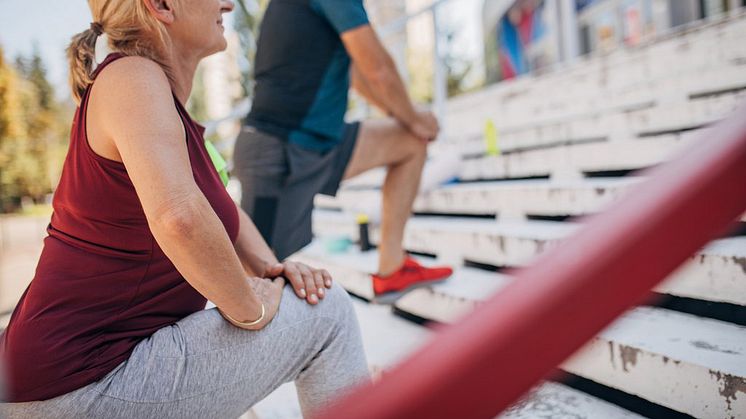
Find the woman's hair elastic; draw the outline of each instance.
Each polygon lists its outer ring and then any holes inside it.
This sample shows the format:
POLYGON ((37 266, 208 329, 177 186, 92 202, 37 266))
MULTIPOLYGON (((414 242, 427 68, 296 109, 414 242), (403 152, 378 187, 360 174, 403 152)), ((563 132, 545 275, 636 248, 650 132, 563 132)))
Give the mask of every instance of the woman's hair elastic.
POLYGON ((90 30, 94 32, 96 36, 99 36, 103 34, 103 27, 101 23, 97 22, 92 22, 90 25, 90 30))

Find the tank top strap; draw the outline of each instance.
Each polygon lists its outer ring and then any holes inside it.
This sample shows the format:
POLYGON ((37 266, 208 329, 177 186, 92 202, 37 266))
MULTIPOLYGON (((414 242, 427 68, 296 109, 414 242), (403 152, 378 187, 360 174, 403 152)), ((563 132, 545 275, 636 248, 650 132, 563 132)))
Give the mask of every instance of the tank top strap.
POLYGON ((94 71, 91 78, 94 80, 106 66, 119 59, 125 57, 125 55, 121 53, 110 53, 104 60, 104 61, 99 64, 94 71))
POLYGON ((89 98, 93 85, 93 83, 97 77, 105 67, 117 60, 125 57, 125 55, 121 53, 111 53, 98 65, 91 75, 91 84, 88 85, 81 99, 81 102, 79 106, 80 110, 80 118, 85 119, 85 115, 87 111, 87 106, 89 98))

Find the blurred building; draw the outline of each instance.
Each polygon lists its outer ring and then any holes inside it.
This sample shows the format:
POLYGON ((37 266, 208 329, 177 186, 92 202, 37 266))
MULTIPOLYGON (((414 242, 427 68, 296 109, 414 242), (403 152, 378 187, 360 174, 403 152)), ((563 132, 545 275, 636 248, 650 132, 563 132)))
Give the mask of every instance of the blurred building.
MULTIPOLYGON (((236 32, 231 28, 226 28, 226 38, 229 44, 225 51, 208 57, 201 62, 199 70, 203 88, 201 98, 196 99, 204 101, 204 117, 208 120, 213 121, 222 119, 230 115, 243 95, 241 80, 242 75, 239 66, 239 55, 243 54, 236 32)), ((217 134, 220 139, 231 139, 237 136, 240 126, 236 121, 226 121, 217 126, 217 134)))
POLYGON ((580 55, 606 52, 619 47, 637 45, 655 36, 703 19, 716 19, 746 4, 743 0, 485 0, 483 7, 483 24, 485 40, 485 60, 486 78, 488 83, 511 78, 534 71, 540 71, 557 63, 571 60, 580 55))
POLYGON ((371 23, 376 27, 384 44, 401 71, 406 69, 405 66, 407 54, 407 38, 406 25, 399 25, 398 20, 408 12, 407 3, 400 0, 369 0, 364 3, 371 23))

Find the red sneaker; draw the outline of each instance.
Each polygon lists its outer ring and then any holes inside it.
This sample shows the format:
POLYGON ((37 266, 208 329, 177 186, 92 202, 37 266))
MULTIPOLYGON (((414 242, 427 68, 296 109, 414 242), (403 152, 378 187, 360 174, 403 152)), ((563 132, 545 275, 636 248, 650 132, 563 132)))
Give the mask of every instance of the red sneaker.
POLYGON ((372 275, 375 298, 374 301, 378 303, 385 304, 391 303, 412 289, 419 287, 427 286, 442 282, 453 274, 453 270, 449 267, 424 267, 411 257, 406 257, 404 263, 400 269, 393 273, 385 277, 375 274, 372 275))

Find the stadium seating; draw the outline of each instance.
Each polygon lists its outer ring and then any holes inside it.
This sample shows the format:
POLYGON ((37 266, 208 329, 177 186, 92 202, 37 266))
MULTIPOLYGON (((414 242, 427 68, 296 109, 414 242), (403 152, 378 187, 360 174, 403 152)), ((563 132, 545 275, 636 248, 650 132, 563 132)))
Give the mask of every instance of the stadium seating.
MULTIPOLYGON (((708 125, 724 117, 746 98, 746 14, 668 34, 641 46, 588 57, 544 74, 524 77, 449 100, 442 137, 430 154, 455 153, 461 157, 457 181, 419 196, 405 234, 405 248, 420 255, 425 264, 445 261, 458 266, 453 277, 443 284, 411 291, 378 316, 382 324, 397 316, 419 323, 451 323, 512 280, 509 269, 524 266, 544 250, 558 244, 575 230, 584 217, 604 210, 645 180, 645 169, 667 161, 684 148, 707 147, 708 125), (500 153, 488 153, 483 138, 487 120, 496 125, 500 153)), ((697 417, 742 417, 746 412, 746 237, 741 230, 710 243, 654 290, 657 297, 625 314, 559 367, 569 375, 546 383, 505 415, 512 417, 573 414, 583 417, 635 417, 631 410, 646 416, 689 415, 697 417), (586 400, 582 407, 567 400, 586 400)), ((373 214, 380 200, 380 186, 385 173, 379 170, 346 182, 336 198, 317 196, 314 218, 315 242, 293 257, 328 269, 348 291, 366 301, 374 300, 369 274, 376 271, 376 251, 329 253, 326 242, 344 237, 357 240, 356 214, 367 206, 373 214)), ((374 222, 369 233, 374 244, 380 235, 374 222)))

